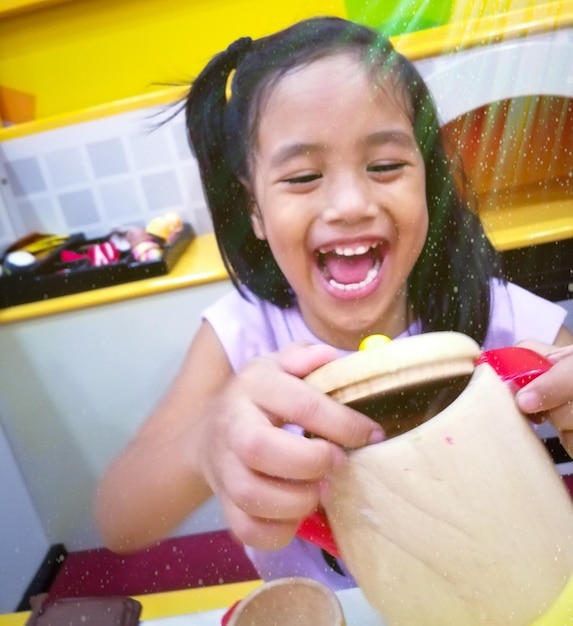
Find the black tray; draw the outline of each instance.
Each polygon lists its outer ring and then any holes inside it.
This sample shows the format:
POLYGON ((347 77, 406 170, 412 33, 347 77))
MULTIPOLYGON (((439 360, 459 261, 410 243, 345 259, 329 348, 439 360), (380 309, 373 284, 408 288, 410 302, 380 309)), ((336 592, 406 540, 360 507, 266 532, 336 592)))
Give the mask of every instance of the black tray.
POLYGON ((48 256, 21 273, 0 276, 0 308, 49 299, 120 284, 164 275, 170 272, 195 236, 194 231, 190 224, 185 223, 182 229, 172 243, 164 248, 163 258, 157 261, 143 262, 136 262, 130 253, 123 253, 117 261, 111 264, 97 267, 88 266, 83 262, 61 263, 60 256, 62 250, 77 250, 86 246, 106 241, 108 238, 87 240, 83 234, 75 234, 54 250, 48 256))

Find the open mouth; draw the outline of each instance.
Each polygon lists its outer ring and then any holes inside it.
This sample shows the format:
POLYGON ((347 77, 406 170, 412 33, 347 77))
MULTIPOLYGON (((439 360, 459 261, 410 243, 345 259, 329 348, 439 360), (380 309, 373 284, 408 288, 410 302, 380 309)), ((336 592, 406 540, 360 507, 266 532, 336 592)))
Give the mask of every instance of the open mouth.
POLYGON ((366 245, 342 246, 331 249, 322 248, 318 250, 318 265, 323 275, 331 286, 337 289, 345 291, 356 291, 368 286, 376 279, 382 263, 382 252, 380 244, 366 245))

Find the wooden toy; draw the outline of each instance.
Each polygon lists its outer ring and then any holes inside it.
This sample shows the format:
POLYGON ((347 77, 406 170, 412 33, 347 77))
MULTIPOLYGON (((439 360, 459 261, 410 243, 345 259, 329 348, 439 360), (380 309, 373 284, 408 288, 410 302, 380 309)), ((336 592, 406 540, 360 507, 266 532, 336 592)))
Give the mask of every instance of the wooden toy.
POLYGON ((257 588, 233 607, 223 622, 224 626, 344 626, 345 622, 341 606, 335 593, 319 582, 304 577, 289 577, 268 582, 257 588))
MULTIPOLYGON (((512 383, 502 381, 495 359, 484 359, 477 344, 470 337, 452 332, 437 332, 401 339, 358 352, 323 366, 306 378, 310 384, 380 420, 390 438, 384 442, 348 452, 348 462, 332 474, 324 508, 339 551, 368 600, 390 626, 478 625, 521 626, 561 624, 568 606, 573 620, 573 502, 543 445, 514 400, 511 384, 526 384, 528 376, 506 376, 512 383)), ((512 351, 513 362, 525 361, 533 355, 512 351)))

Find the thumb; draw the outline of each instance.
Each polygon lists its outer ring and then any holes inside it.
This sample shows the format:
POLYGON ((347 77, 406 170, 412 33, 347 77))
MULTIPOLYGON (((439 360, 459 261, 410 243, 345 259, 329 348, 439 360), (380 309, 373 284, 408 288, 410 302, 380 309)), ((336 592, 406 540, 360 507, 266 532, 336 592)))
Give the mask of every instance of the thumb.
POLYGON ((548 356, 555 363, 549 370, 532 381, 516 393, 516 400, 519 407, 524 413, 537 413, 553 409, 565 404, 571 400, 571 382, 573 378, 573 359, 570 350, 556 350, 548 356))

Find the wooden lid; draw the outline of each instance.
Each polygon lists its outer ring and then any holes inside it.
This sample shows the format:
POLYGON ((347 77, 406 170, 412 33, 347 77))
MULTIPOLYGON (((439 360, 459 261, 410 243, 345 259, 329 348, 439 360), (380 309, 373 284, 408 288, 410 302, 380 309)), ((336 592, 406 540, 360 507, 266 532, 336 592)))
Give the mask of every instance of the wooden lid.
POLYGON ((321 367, 306 377, 308 383, 343 403, 348 403, 384 393, 389 393, 447 379, 470 375, 475 369, 475 360, 480 356, 480 348, 473 339, 461 333, 446 331, 428 333, 399 339, 348 355, 321 367))

